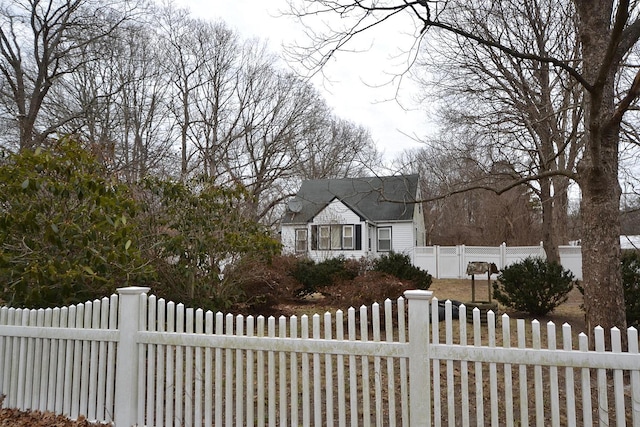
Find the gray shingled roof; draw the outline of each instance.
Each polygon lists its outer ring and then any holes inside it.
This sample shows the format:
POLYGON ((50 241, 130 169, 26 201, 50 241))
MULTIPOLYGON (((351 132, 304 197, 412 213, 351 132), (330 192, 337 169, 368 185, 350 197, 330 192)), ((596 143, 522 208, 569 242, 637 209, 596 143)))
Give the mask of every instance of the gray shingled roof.
POLYGON ((293 212, 288 208, 282 222, 286 224, 310 222, 315 216, 335 198, 343 202, 362 218, 373 222, 386 221, 411 220, 413 216, 413 207, 417 193, 418 175, 405 175, 401 176, 308 180, 303 182, 299 191, 294 200, 298 202, 300 208, 300 212, 293 212))

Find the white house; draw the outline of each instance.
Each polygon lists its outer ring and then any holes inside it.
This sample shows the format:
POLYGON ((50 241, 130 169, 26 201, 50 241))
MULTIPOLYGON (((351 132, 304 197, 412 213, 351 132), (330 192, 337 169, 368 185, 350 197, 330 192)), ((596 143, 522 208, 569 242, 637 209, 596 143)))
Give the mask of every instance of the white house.
POLYGON ((310 180, 304 181, 297 195, 289 201, 287 211, 281 223, 281 232, 283 252, 305 255, 315 260, 322 260, 342 255, 348 258, 373 257, 391 251, 412 254, 414 247, 425 245, 425 226, 421 203, 417 203, 419 192, 419 175, 404 175, 400 176, 310 180))

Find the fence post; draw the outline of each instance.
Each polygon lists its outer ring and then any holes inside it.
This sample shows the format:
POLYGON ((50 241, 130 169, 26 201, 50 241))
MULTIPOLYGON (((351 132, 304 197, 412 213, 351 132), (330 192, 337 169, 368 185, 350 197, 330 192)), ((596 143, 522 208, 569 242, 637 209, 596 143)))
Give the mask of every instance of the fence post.
POLYGON ((116 427, 130 427, 136 424, 138 409, 138 356, 139 348, 136 335, 139 330, 140 310, 140 295, 145 294, 151 289, 147 287, 126 287, 117 289, 119 296, 118 324, 119 332, 119 339, 117 345, 114 420, 116 427))
POLYGON ((429 307, 433 292, 421 290, 408 290, 403 293, 408 301, 409 366, 409 409, 410 427, 431 426, 431 379, 429 345, 429 307))

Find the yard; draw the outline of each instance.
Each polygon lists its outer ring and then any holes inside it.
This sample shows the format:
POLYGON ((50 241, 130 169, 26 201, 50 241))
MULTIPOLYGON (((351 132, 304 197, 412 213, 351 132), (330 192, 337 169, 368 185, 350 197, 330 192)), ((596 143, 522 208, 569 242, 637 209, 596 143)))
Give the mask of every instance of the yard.
MULTIPOLYGON (((574 288, 570 293, 567 301, 548 315, 537 319, 542 323, 546 323, 552 321, 559 326, 566 322, 572 326, 574 331, 586 333, 585 328, 585 324, 584 313, 581 307, 583 298, 578 289, 574 288)), ((471 301, 471 280, 443 279, 434 279, 433 285, 428 289, 434 292, 434 296, 440 300, 452 299, 464 302, 471 301)), ((486 279, 476 279, 476 291, 477 299, 486 300, 487 292, 487 283, 486 279)), ((501 308, 500 314, 505 312, 512 318, 528 318, 527 314, 515 312, 501 308)))
MULTIPOLYGON (((385 277, 377 277, 373 280, 365 280, 350 282, 343 282, 327 288, 322 291, 328 295, 313 297, 306 300, 285 298, 282 303, 275 305, 268 314, 276 316, 282 315, 286 316, 330 312, 340 309, 344 311, 352 305, 356 305, 355 301, 362 297, 362 303, 368 305, 374 301, 367 301, 367 295, 384 296, 388 298, 395 299, 412 286, 396 281, 391 281, 385 277)), ((585 332, 585 324, 584 313, 581 307, 583 297, 575 287, 570 293, 567 301, 546 316, 537 318, 543 325, 552 320, 557 326, 567 323, 571 325, 576 333, 585 332)), ((443 301, 449 299, 465 303, 472 300, 472 281, 467 279, 434 279, 429 289, 433 293, 433 297, 443 301)), ((476 300, 486 300, 488 295, 486 278, 475 280, 476 300)), ((506 313, 513 319, 518 318, 533 319, 528 317, 526 313, 518 313, 501 307, 499 315, 506 313)), ((382 298, 378 297, 376 301, 382 303, 382 298)))
MULTIPOLYGON (((531 321, 536 320, 540 322, 541 337, 540 342, 541 348, 547 348, 547 324, 552 321, 558 330, 566 323, 572 326, 572 340, 576 349, 579 333, 586 333, 581 293, 576 288, 570 293, 567 301, 546 316, 535 318, 500 307, 496 329, 496 344, 499 348, 502 344, 502 314, 507 314, 510 319, 512 332, 511 339, 511 347, 518 346, 517 337, 514 332, 516 319, 524 319, 527 331, 526 347, 531 348, 535 346, 532 340, 531 321)), ((379 289, 375 281, 368 281, 355 287, 342 285, 323 289, 324 296, 317 295, 305 301, 290 300, 275 306, 272 315, 310 315, 315 313, 334 312, 338 309, 345 311, 354 299, 365 287, 367 293, 379 295, 385 290, 379 289)), ((429 289, 438 300, 450 299, 465 302, 471 301, 472 289, 471 280, 443 279, 435 279, 429 289)), ((450 415, 446 413, 446 404, 448 397, 446 370, 448 362, 440 362, 441 384, 438 397, 443 412, 438 416, 445 426, 450 415)), ((528 393, 531 397, 537 392, 534 377, 540 374, 545 384, 549 384, 549 375, 557 375, 547 368, 537 369, 530 367, 526 372, 528 393)), ((468 369, 469 395, 469 404, 472 414, 476 414, 475 382, 477 365, 470 364, 464 369, 468 369)), ((491 416, 487 404, 491 391, 489 368, 484 365, 482 378, 485 407, 484 417, 491 416)), ((476 300, 487 300, 487 279, 476 279, 475 288, 476 300)), ((392 291, 387 296, 393 300, 402 294, 406 287, 399 283, 385 283, 382 279, 381 284, 392 291)), ((505 396, 504 368, 500 364, 497 368, 497 396, 505 396)), ((462 379, 460 370, 457 366, 453 372, 453 386, 458 394, 462 379)), ((453 343, 459 342, 460 338, 459 322, 454 320, 453 329, 453 343)), ((514 397, 518 396, 521 378, 517 379, 517 368, 512 387, 514 397)), ((546 417, 552 412, 551 399, 545 398, 543 411, 546 417)), ((503 420, 508 410, 502 400, 498 404, 499 417, 503 420)), ((469 324, 466 329, 468 342, 474 342, 473 329, 469 324)), ((561 369, 557 373, 561 387, 564 387, 565 370, 561 369)), ((487 345, 488 336, 487 329, 482 329, 482 344, 487 345)), ((530 406, 528 418, 535 424, 535 409, 530 406)), ((598 405, 593 403, 593 420, 598 420, 598 405)), ((558 333, 556 339, 556 347, 562 348, 562 334, 558 333)), ((518 418, 521 409, 515 400, 513 410, 518 418)), ((456 407, 455 419, 459 421, 462 415, 460 407, 456 407)), ((445 328, 441 326, 440 343, 445 341, 445 328)), ((561 397, 560 404, 563 409, 565 396, 561 397)), ((582 406, 578 402, 577 411, 581 414, 582 406)), ((609 403, 614 402, 613 395, 609 395, 609 403)), ((489 418, 485 418, 486 424, 491 422, 489 418)), ((597 386, 593 384, 591 389, 596 390, 597 386)), ((547 417, 544 422, 552 422, 547 417)), ((611 406, 611 415, 615 412, 611 406)), ((564 408, 561 417, 565 417, 564 408)))

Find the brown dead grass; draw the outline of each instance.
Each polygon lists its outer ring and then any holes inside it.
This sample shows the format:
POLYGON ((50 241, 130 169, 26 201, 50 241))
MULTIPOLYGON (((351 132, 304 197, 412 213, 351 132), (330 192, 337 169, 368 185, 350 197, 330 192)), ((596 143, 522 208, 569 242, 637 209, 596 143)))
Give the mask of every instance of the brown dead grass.
MULTIPOLYGON (((574 333, 586 332, 584 312, 582 308, 583 300, 582 294, 575 287, 569 294, 567 302, 559 306, 553 311, 547 315, 534 318, 544 324, 550 321, 554 322, 556 326, 560 326, 567 322, 571 326, 574 333)), ((429 290, 434 291, 434 296, 440 300, 450 299, 465 302, 471 301, 471 280, 459 279, 434 279, 433 283, 429 290)), ((488 295, 487 286, 487 279, 482 280, 476 280, 476 299, 486 300, 488 295)), ((530 315, 500 307, 500 314, 507 313, 512 319, 516 318, 534 320, 530 315)))
MULTIPOLYGON (((411 282, 402 281, 384 274, 372 272, 353 281, 345 281, 322 289, 323 297, 309 300, 283 295, 279 303, 272 306, 266 315, 284 316, 333 312, 339 309, 344 311, 350 307, 368 306, 375 302, 381 303, 387 298, 394 300, 403 295, 404 291, 416 288, 411 282)), ((570 292, 568 301, 561 305, 548 315, 535 318, 543 325, 550 321, 559 327, 565 323, 571 324, 573 333, 586 332, 584 313, 582 309, 583 298, 580 292, 575 288, 570 292)), ((442 301, 449 299, 467 303, 472 301, 472 281, 467 279, 434 279, 429 289, 434 297, 442 301)), ((476 292, 476 300, 488 300, 487 280, 475 280, 476 292)), ((526 313, 513 311, 501 306, 498 314, 508 314, 511 319, 525 319, 530 321, 535 319, 526 313)))

